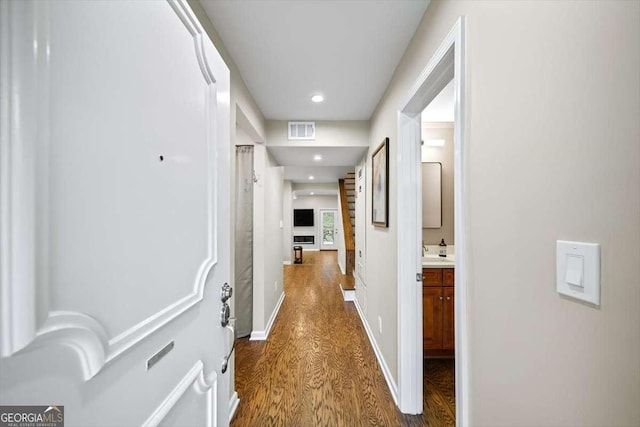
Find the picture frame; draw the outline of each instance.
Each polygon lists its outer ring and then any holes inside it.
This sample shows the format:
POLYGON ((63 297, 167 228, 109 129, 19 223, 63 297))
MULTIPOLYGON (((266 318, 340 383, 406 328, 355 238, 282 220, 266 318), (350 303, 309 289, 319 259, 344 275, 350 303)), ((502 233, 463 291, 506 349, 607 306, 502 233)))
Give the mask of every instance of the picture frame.
POLYGON ((371 212, 372 224, 377 227, 381 227, 388 228, 389 222, 389 139, 387 136, 372 154, 372 199, 371 212))

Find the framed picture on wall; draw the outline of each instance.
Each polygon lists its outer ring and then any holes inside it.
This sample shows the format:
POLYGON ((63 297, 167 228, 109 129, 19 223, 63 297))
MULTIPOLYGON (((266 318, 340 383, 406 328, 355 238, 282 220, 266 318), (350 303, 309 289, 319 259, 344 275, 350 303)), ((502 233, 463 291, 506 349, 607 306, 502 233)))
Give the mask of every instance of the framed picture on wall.
POLYGON ((372 155, 372 222, 374 226, 381 227, 388 227, 389 211, 389 138, 385 138, 372 155))

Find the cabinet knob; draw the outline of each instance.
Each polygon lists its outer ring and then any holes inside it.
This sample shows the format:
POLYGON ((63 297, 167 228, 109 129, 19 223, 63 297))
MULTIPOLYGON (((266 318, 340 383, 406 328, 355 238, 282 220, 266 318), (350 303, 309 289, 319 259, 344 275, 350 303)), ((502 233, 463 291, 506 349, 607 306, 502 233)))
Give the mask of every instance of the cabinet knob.
POLYGON ((441 296, 438 298, 441 300, 443 300, 443 297, 441 296))
POLYGON ((445 298, 448 300, 450 300, 452 298, 448 296, 448 297, 445 298))

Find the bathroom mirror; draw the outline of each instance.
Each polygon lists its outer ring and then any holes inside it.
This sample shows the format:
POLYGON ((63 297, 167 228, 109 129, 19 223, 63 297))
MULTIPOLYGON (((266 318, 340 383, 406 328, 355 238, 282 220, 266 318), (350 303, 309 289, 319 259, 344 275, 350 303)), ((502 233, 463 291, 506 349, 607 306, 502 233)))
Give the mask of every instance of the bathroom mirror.
POLYGON ((442 164, 438 162, 422 162, 422 228, 442 228, 442 164))

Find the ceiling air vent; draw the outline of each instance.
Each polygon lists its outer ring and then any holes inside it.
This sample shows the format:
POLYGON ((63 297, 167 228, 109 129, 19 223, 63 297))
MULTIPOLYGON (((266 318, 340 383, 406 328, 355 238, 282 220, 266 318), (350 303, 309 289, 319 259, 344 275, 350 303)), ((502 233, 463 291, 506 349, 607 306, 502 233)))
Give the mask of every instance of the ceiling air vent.
POLYGON ((315 122, 288 122, 288 140, 315 140, 315 122))

